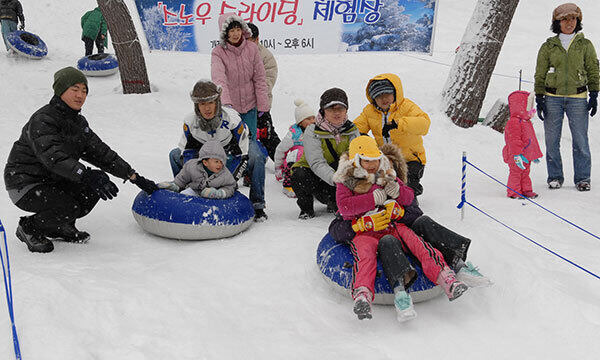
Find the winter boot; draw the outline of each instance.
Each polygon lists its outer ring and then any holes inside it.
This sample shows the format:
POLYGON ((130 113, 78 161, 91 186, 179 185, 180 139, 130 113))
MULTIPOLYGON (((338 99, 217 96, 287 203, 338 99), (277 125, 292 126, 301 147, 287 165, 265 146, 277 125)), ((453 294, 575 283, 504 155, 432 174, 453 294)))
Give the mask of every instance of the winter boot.
POLYGON ((86 243, 90 240, 90 235, 86 232, 78 230, 75 226, 73 221, 73 223, 64 224, 60 226, 54 231, 48 233, 47 236, 49 239, 57 241, 62 241, 76 243, 86 243))
POLYGON ((31 224, 31 220, 27 217, 21 217, 19 224, 17 228, 16 235, 19 239, 27 245, 28 249, 32 252, 36 252, 45 253, 53 251, 54 247, 52 242, 45 237, 42 232, 37 229, 31 224))
POLYGON ((353 311, 357 316, 359 320, 367 319, 371 319, 372 317, 371 303, 373 296, 371 292, 367 287, 362 286, 354 290, 353 294, 354 302, 353 311))
POLYGON ((437 284, 441 286, 444 290, 446 294, 450 301, 454 300, 461 296, 468 288, 468 286, 456 279, 455 274, 453 270, 446 266, 438 275, 437 284))
POLYGON ((268 219, 268 215, 265 213, 263 209, 255 209, 255 213, 254 222, 263 222, 267 220, 268 219))
POLYGON ((589 182, 587 181, 582 181, 576 184, 577 191, 589 191, 591 190, 591 186, 589 182))
POLYGON ((409 320, 414 319, 417 315, 413 305, 412 299, 402 286, 401 288, 394 289, 395 296, 394 299, 394 304, 396 311, 397 315, 397 319, 400 323, 409 320))
POLYGON ((536 193, 532 191, 524 191, 522 194, 527 198, 534 199, 538 197, 539 195, 536 193))
POLYGON ((315 217, 315 214, 313 210, 301 210, 300 215, 299 213, 298 219, 303 220, 307 220, 315 217))
POLYGON ((548 185, 549 189, 560 189, 562 187, 562 183, 558 180, 555 179, 548 182, 548 185))
POLYGON ((493 282, 488 278, 482 275, 478 270, 471 262, 466 262, 468 263, 463 263, 456 274, 456 279, 464 283, 469 287, 487 287, 493 285, 493 282))

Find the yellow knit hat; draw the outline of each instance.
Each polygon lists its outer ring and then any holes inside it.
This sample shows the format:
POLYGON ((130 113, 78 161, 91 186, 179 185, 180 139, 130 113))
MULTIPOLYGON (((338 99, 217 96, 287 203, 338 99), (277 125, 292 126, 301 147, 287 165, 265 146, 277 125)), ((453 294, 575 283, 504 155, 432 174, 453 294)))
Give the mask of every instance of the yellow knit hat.
POLYGON ((354 160, 356 167, 360 166, 360 159, 369 160, 380 160, 383 156, 382 152, 380 151, 374 138, 364 135, 354 138, 350 143, 349 148, 349 158, 354 160))

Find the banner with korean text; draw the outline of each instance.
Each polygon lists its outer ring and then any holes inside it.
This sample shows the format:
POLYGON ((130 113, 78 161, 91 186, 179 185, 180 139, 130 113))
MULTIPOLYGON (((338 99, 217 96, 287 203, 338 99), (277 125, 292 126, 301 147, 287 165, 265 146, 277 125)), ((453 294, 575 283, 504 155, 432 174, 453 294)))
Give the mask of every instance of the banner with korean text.
POLYGON ((136 0, 136 5, 149 47, 153 50, 210 52, 219 42, 218 18, 222 13, 233 12, 259 28, 261 43, 276 54, 354 52, 363 51, 405 51, 427 53, 432 53, 435 24, 436 0, 136 0))

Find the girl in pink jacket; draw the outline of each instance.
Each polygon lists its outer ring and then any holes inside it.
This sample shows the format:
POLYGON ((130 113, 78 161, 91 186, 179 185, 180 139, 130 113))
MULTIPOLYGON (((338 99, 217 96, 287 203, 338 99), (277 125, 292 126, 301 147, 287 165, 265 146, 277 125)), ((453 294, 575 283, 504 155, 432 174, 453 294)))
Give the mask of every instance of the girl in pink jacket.
MULTIPOLYGON (((357 234, 350 245, 354 259, 352 287, 354 302, 354 311, 360 319, 371 318, 371 305, 374 295, 374 284, 376 272, 378 242, 384 235, 391 235, 401 241, 404 250, 413 254, 421 263, 425 276, 433 282, 442 286, 450 301, 458 298, 469 287, 455 278, 455 273, 449 268, 440 252, 417 235, 404 224, 394 221, 402 218, 404 211, 403 207, 412 203, 414 197, 413 190, 397 177, 388 159, 377 146, 375 139, 363 135, 351 141, 348 152, 340 157, 339 166, 332 180, 336 183, 336 199, 339 212, 343 218, 353 220, 353 228, 357 234), (374 221, 370 221, 370 214, 374 215, 385 212, 392 222, 382 228, 374 221)), ((395 300, 401 295, 405 296, 406 302, 407 319, 415 316, 411 298, 406 293, 402 285, 397 285, 403 289, 394 288, 395 300)))
POLYGON ((535 198, 539 195, 532 191, 532 183, 529 176, 531 161, 539 162, 539 158, 543 156, 537 140, 531 119, 536 110, 534 109, 533 104, 534 96, 526 91, 514 91, 508 96, 508 100, 510 113, 510 118, 505 127, 504 135, 506 144, 503 149, 503 156, 504 162, 508 164, 509 170, 507 196, 511 198, 522 198, 522 196, 529 198, 535 198))

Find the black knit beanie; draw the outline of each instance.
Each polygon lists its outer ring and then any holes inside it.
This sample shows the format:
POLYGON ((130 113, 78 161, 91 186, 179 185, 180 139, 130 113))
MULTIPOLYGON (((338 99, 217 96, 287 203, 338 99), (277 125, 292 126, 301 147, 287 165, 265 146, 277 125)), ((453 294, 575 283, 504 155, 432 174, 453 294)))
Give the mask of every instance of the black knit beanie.
POLYGON ((89 92, 88 82, 86 76, 82 72, 77 69, 73 67, 66 67, 54 73, 54 80, 53 87, 55 96, 60 96, 70 87, 76 84, 82 83, 85 84, 88 94, 89 92))
POLYGON ((385 79, 375 80, 370 83, 368 87, 368 93, 372 100, 373 100, 378 96, 383 94, 390 93, 395 95, 395 89, 393 85, 389 80, 385 79))
POLYGON ((327 90, 321 95, 320 102, 320 111, 324 111, 327 108, 338 104, 343 106, 348 110, 348 99, 347 95, 343 89, 337 88, 332 88, 327 90))

